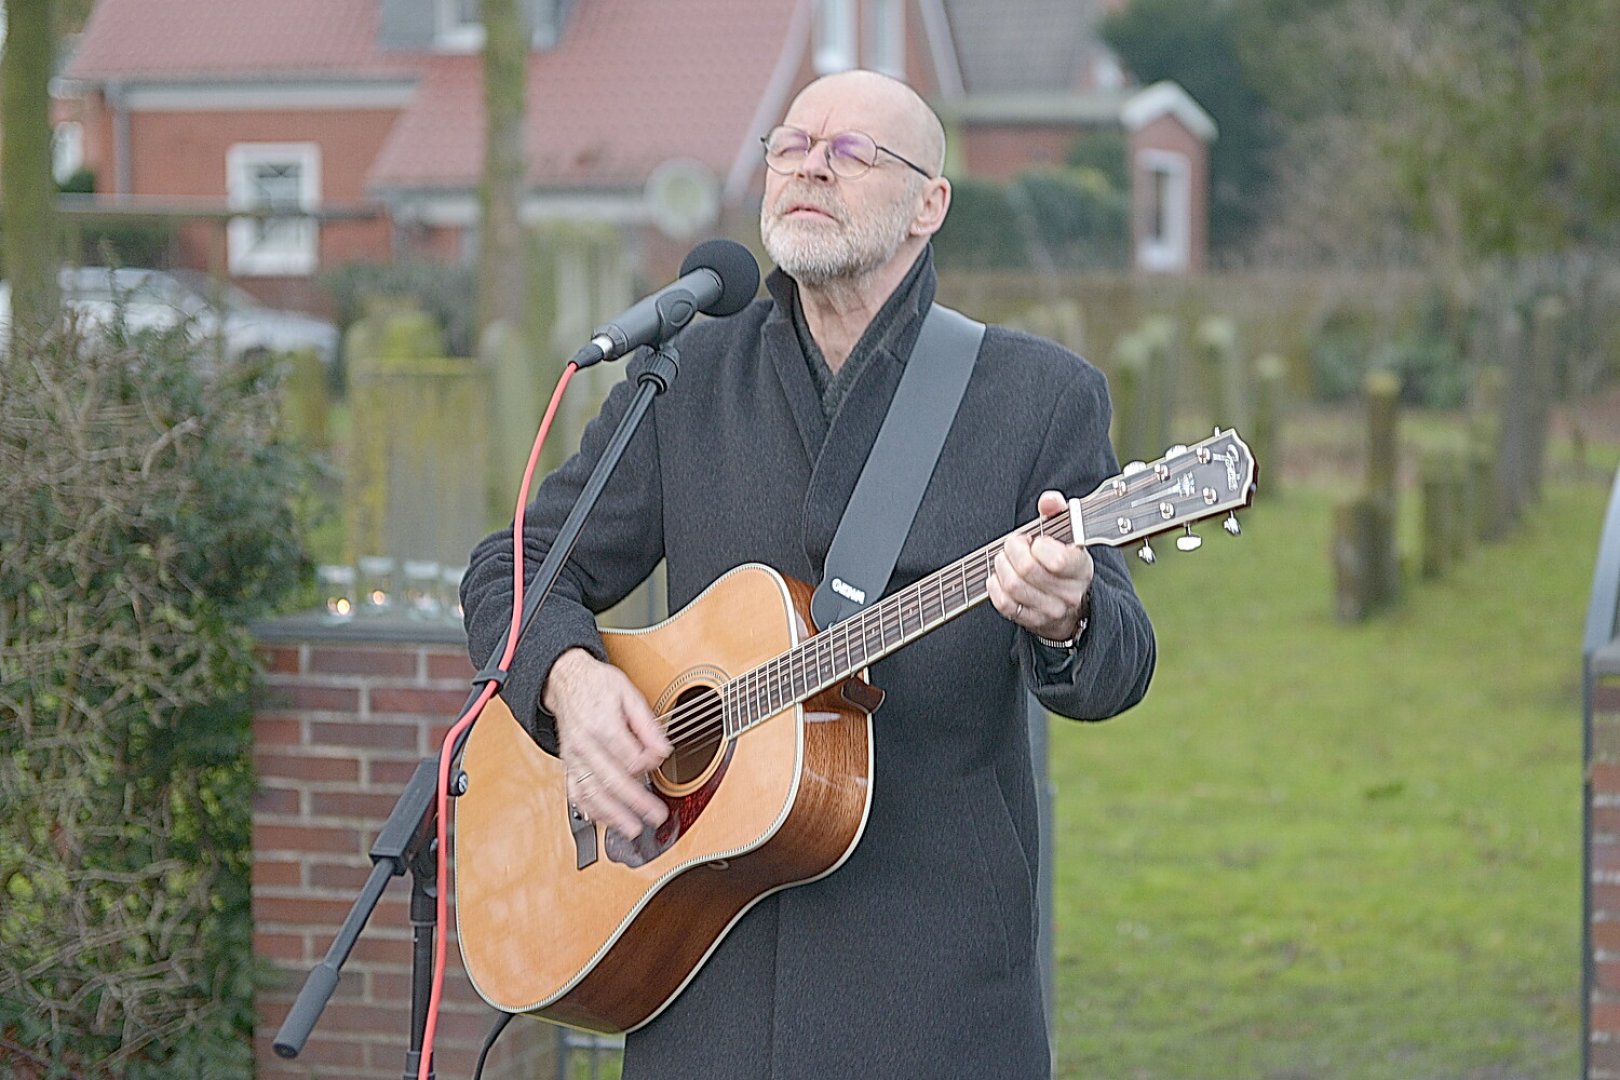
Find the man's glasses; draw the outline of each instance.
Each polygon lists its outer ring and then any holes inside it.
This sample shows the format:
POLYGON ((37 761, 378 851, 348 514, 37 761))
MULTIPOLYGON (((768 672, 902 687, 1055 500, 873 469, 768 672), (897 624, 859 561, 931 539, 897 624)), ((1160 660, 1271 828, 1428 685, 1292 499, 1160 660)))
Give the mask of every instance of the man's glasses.
POLYGON ((877 165, 879 153, 887 154, 928 179, 934 178, 920 166, 891 150, 878 144, 865 133, 853 131, 841 132, 819 139, 802 130, 788 126, 779 126, 761 139, 767 167, 780 174, 790 174, 796 171, 818 142, 825 142, 828 166, 834 174, 844 179, 859 179, 877 165))

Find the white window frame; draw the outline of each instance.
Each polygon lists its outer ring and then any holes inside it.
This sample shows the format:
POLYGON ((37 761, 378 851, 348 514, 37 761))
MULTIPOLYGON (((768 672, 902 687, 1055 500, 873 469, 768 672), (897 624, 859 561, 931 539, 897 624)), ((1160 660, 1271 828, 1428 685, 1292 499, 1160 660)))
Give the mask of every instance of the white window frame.
MULTIPOLYGON (((277 219, 277 242, 267 245, 264 234, 265 218, 243 217, 230 219, 227 230, 228 268, 234 276, 306 276, 314 272, 318 265, 319 231, 315 217, 277 219)), ((261 205, 255 196, 252 171, 258 166, 296 164, 299 169, 298 209, 309 212, 319 210, 321 185, 319 144, 311 142, 299 143, 241 143, 230 146, 226 153, 228 202, 233 209, 256 209, 261 205)))
POLYGON ((51 142, 53 175, 58 184, 64 183, 84 166, 84 144, 82 123, 74 121, 66 121, 56 125, 52 132, 51 142))
POLYGON ((1190 163, 1185 155, 1170 150, 1143 148, 1137 155, 1137 176, 1146 186, 1146 198, 1143 203, 1145 216, 1137 256, 1139 268, 1152 271, 1184 271, 1190 269, 1191 261, 1190 217, 1191 213, 1190 163), (1153 227, 1156 208, 1162 222, 1162 233, 1155 235, 1153 227), (1165 178, 1161 189, 1159 180, 1161 176, 1165 178))
POLYGON ((855 0, 817 0, 814 32, 813 67, 818 75, 832 74, 854 68, 856 64, 856 23, 855 0))
POLYGON ((436 27, 435 40, 439 49, 451 52, 474 52, 482 49, 485 41, 485 27, 480 17, 468 18, 462 13, 462 0, 435 0, 435 11, 436 27))
POLYGON ((904 4, 901 0, 866 0, 867 21, 864 66, 901 80, 905 77, 905 58, 906 54, 904 4))

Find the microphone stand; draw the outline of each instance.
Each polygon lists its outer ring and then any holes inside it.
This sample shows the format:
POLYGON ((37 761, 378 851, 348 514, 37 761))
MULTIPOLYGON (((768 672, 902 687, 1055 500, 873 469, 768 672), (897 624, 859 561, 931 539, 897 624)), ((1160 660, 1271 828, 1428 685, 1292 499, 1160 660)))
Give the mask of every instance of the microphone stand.
MULTIPOLYGON (((423 1049, 433 971, 437 891, 437 759, 421 760, 370 850, 373 868, 321 963, 310 972, 273 1042, 274 1053, 287 1060, 298 1056, 338 984, 342 968, 391 877, 412 874, 410 917, 413 930, 411 1031, 403 1080, 417 1080, 423 1049)), ((678 372, 679 354, 674 348, 663 344, 651 354, 648 368, 639 376, 636 394, 527 589, 518 629, 519 641, 548 596, 601 493, 655 397, 667 391, 678 372)), ((484 682, 504 683, 505 674, 496 667, 508 643, 504 638, 476 677, 465 708, 474 703, 484 682)), ((450 794, 457 797, 467 789, 467 775, 457 770, 450 779, 450 794)), ((456 737, 451 760, 460 757, 471 726, 456 737)))

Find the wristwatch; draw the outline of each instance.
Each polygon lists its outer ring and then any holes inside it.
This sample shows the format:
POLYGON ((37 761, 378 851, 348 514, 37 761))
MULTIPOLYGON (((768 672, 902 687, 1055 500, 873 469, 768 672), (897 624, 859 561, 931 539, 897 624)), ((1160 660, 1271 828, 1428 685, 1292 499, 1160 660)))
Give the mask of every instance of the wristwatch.
POLYGON ((1073 635, 1067 640, 1053 640, 1037 635, 1033 635, 1036 641, 1043 645, 1056 650, 1070 650, 1074 649, 1079 638, 1083 635, 1089 624, 1090 594, 1089 589, 1082 602, 1079 621, 1073 635))

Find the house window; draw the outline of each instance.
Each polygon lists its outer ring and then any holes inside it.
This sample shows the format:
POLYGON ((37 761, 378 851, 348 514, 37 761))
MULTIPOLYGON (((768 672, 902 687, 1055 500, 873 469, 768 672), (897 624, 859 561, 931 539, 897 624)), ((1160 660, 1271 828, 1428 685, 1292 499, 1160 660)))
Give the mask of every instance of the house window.
POLYGON ((904 26, 904 9, 901 0, 867 0, 867 35, 864 66, 896 78, 903 78, 905 74, 904 26))
POLYGON ((854 0, 817 0, 813 62, 816 73, 823 75, 846 70, 855 67, 856 34, 854 0))
POLYGON ((232 209, 274 212, 274 216, 233 218, 228 225, 228 263, 231 274, 257 276, 303 276, 315 271, 318 260, 318 226, 313 217, 305 216, 318 208, 320 188, 320 150, 315 143, 269 144, 235 144, 227 150, 228 196, 232 209))
POLYGON ((58 184, 65 184, 84 167, 83 129, 81 123, 69 121, 58 124, 53 130, 51 142, 53 175, 58 184))
POLYGON ((485 32, 481 17, 480 0, 435 0, 437 12, 437 25, 436 40, 439 47, 447 51, 477 51, 483 47, 485 32))
POLYGON ((1144 217, 1140 234, 1137 261, 1142 269, 1158 271, 1183 271, 1190 268, 1190 172, 1187 159, 1182 154, 1156 149, 1144 149, 1139 154, 1137 175, 1146 188, 1141 206, 1144 217))

